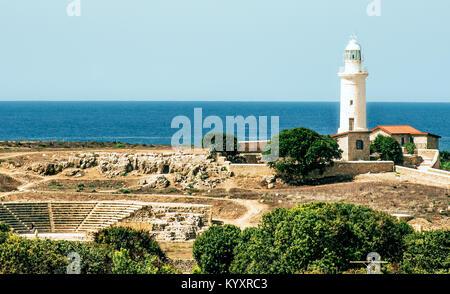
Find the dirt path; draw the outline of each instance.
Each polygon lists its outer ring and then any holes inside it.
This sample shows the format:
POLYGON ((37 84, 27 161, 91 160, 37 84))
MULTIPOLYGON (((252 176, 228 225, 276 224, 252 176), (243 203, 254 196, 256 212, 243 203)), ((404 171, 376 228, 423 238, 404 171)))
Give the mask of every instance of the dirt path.
POLYGON ((235 202, 246 207, 247 211, 243 216, 237 219, 229 220, 231 219, 221 219, 224 223, 229 224, 235 225, 243 229, 250 227, 256 227, 258 224, 262 215, 270 210, 267 205, 261 203, 257 200, 248 200, 234 199, 235 202))

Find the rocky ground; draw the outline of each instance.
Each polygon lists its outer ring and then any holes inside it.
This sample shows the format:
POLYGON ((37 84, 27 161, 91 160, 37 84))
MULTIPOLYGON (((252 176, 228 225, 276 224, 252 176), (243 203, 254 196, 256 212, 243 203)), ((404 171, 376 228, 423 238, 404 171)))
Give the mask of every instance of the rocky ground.
MULTIPOLYGON (((437 229, 450 229, 448 214, 450 190, 445 188, 425 183, 420 183, 413 179, 393 173, 360 175, 350 181, 313 186, 291 187, 271 177, 235 177, 225 166, 214 161, 205 152, 197 151, 191 153, 175 152, 169 149, 156 147, 137 148, 73 150, 62 149, 48 150, 29 150, 15 149, 10 147, 6 150, 0 147, 0 201, 55 200, 115 200, 122 199, 155 202, 168 202, 210 204, 213 208, 213 218, 215 222, 236 224, 242 227, 257 226, 263 214, 277 207, 290 207, 303 203, 317 201, 346 202, 364 205, 393 214, 398 213, 411 215, 410 224, 420 225, 422 230, 437 229)), ((170 254, 177 258, 184 258, 191 245, 187 245, 178 249, 170 249, 170 254)))

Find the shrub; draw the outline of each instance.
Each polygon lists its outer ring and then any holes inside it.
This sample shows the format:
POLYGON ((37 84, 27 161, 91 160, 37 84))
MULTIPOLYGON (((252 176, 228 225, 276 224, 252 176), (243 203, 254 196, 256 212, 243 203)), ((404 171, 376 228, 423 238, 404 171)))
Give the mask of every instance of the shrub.
POLYGON ((366 207, 340 203, 313 203, 304 205, 291 209, 279 208, 263 216, 262 224, 256 229, 244 230, 241 235, 241 241, 235 248, 233 261, 230 267, 230 272, 238 274, 290 274, 302 272, 315 272, 328 273, 343 272, 355 267, 350 261, 366 259, 368 252, 378 252, 384 261, 397 262, 402 259, 403 241, 403 235, 412 232, 412 228, 404 223, 400 223, 393 217, 366 207))
POLYGON ((11 233, 0 232, 0 273, 17 274, 59 274, 66 273, 69 262, 67 256, 73 252, 80 254, 81 274, 137 273, 179 273, 176 269, 167 263, 167 259, 157 243, 153 240, 149 234, 129 229, 117 228, 103 230, 96 235, 97 243, 87 242, 57 241, 34 239, 26 239, 11 233))
POLYGON ((414 154, 416 149, 416 145, 414 143, 410 142, 411 143, 407 143, 405 146, 406 151, 407 153, 412 155, 414 154))
POLYGON ((130 257, 134 260, 144 259, 146 255, 154 255, 164 261, 168 259, 157 243, 150 234, 144 231, 132 230, 134 229, 119 227, 112 227, 114 228, 103 229, 95 234, 94 239, 96 243, 109 245, 116 250, 125 249, 129 250, 130 257))
POLYGON ((10 227, 9 225, 4 223, 0 223, 0 244, 4 243, 8 238, 9 237, 10 227))
POLYGON ((234 161, 234 159, 238 154, 238 141, 236 137, 232 134, 218 133, 207 133, 202 139, 202 147, 209 150, 211 156, 215 156, 217 152, 221 153, 228 159, 226 160, 234 161), (223 141, 221 142, 217 141, 219 137, 223 141))
POLYGON ((444 151, 440 152, 440 155, 441 169, 450 171, 450 151, 444 151))
POLYGON ((441 169, 450 171, 450 161, 446 161, 448 162, 441 163, 441 169))
POLYGON ((400 145, 394 138, 386 136, 378 135, 373 143, 375 151, 379 153, 382 160, 394 161, 395 164, 399 165, 403 163, 403 156, 402 149, 400 145))
POLYGON ((0 232, 4 232, 6 233, 10 231, 10 226, 8 224, 1 222, 0 223, 0 232))
POLYGON ((125 249, 123 249, 114 252, 112 260, 113 265, 112 268, 112 273, 115 274, 174 274, 179 273, 176 269, 169 265, 164 265, 161 261, 157 256, 146 254, 141 262, 138 262, 130 258, 129 250, 125 249))
POLYGON ((61 274, 66 272, 66 268, 68 264, 68 260, 63 256, 57 253, 57 249, 54 242, 47 240, 30 240, 13 235, 0 244, 0 274, 61 274))
POLYGON ((420 233, 409 234, 405 238, 405 251, 403 255, 403 259, 400 265, 400 269, 405 273, 410 274, 450 274, 450 231, 439 230, 420 233))
MULTIPOLYGON (((314 131, 304 128, 294 128, 294 129, 282 131, 279 135, 279 154, 280 158, 275 162, 270 162, 269 165, 276 170, 278 176, 286 182, 292 184, 301 184, 306 182, 305 177, 313 171, 317 170, 321 173, 329 166, 333 166, 333 160, 341 158, 342 152, 339 148, 337 141, 329 136, 324 136, 319 134, 314 131)), ((264 154, 271 153, 268 149, 264 154)))
POLYGON ((450 151, 441 151, 440 154, 440 158, 441 162, 445 162, 450 161, 450 151))
POLYGON ((195 240, 193 250, 193 255, 202 273, 207 274, 225 274, 229 273, 229 267, 234 257, 233 252, 235 247, 239 241, 240 230, 238 227, 231 225, 226 225, 222 226, 213 226, 206 231, 195 240))
POLYGON ((81 259, 81 274, 106 274, 111 273, 112 260, 111 259, 112 250, 108 247, 93 243, 86 243, 67 241, 55 241, 56 249, 56 253, 67 257, 71 252, 75 252, 79 254, 81 259))

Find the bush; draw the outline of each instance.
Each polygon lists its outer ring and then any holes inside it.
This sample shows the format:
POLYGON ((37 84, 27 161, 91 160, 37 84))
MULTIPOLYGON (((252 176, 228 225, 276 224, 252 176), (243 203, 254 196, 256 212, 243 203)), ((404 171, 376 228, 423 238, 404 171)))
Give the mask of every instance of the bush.
POLYGON ((4 233, 10 232, 10 226, 8 224, 1 222, 0 223, 0 232, 6 232, 4 233))
POLYGON ((47 240, 30 240, 13 235, 0 244, 0 274, 61 274, 66 273, 66 268, 68 264, 68 260, 63 256, 57 253, 57 249, 54 242, 47 240))
POLYGON ((450 274, 450 231, 432 231, 421 233, 416 233, 405 236, 405 251, 403 255, 403 259, 400 265, 400 269, 405 273, 410 274, 450 274))
POLYGON ((141 262, 136 261, 131 259, 130 256, 129 250, 123 249, 114 252, 113 258, 113 262, 112 273, 115 274, 173 274, 180 273, 170 265, 165 265, 157 256, 153 255, 146 254, 141 262))
POLYGON ((403 237, 408 233, 412 233, 412 228, 404 223, 400 223, 393 217, 366 207, 340 203, 314 203, 304 205, 291 209, 279 208, 263 216, 263 221, 259 228, 255 229, 244 230, 241 235, 241 241, 235 248, 233 261, 230 267, 230 272, 238 274, 291 274, 305 272, 333 273, 346 271, 359 266, 349 263, 355 260, 365 260, 369 252, 378 252, 384 261, 397 262, 401 260, 403 251, 403 237))
MULTIPOLYGON (((279 154, 280 158, 275 162, 270 162, 269 165, 276 170, 279 177, 287 183, 298 185, 307 182, 305 176, 318 169, 321 174, 328 167, 333 165, 333 160, 341 158, 343 152, 339 148, 337 141, 329 136, 324 136, 305 128, 294 128, 294 129, 282 131, 279 135, 279 154)), ((265 154, 271 153, 268 149, 265 154)))
POLYGON ((56 249, 56 253, 66 257, 72 252, 76 252, 80 255, 81 269, 81 274, 106 274, 111 273, 112 261, 111 259, 112 251, 111 249, 101 245, 92 243, 86 243, 67 241, 55 241, 56 249))
POLYGON ((440 152, 440 155, 441 169, 450 171, 450 151, 444 151, 440 152))
POLYGON ((448 162, 441 163, 441 169, 450 171, 450 161, 446 161, 448 162))
POLYGON ((416 149, 416 145, 414 143, 410 142, 411 143, 407 143, 405 146, 406 151, 407 153, 412 155, 414 154, 416 149))
POLYGON ((450 161, 450 151, 443 151, 441 152, 440 153, 440 158, 441 162, 446 162, 450 161))
POLYGON ((402 149, 400 145, 394 138, 386 136, 378 135, 373 143, 375 151, 379 153, 382 160, 394 161, 395 164, 399 165, 403 164, 403 154, 402 149))
POLYGON ((215 156, 218 151, 230 161, 234 161, 235 158, 238 154, 238 140, 234 135, 221 133, 207 133, 202 139, 202 147, 209 150, 211 156, 215 156), (221 138, 222 142, 218 142, 217 138, 221 138), (217 144, 216 142, 217 139, 217 144))
POLYGON ((222 226, 213 226, 206 231, 195 240, 193 250, 193 255, 200 269, 203 274, 225 274, 229 273, 229 267, 234 257, 233 252, 235 247, 239 242, 240 229, 238 227, 231 225, 226 225, 222 226))
POLYGON ((159 245, 150 234, 144 231, 132 230, 134 229, 119 227, 112 227, 114 228, 103 229, 95 234, 94 239, 96 243, 109 245, 116 250, 127 249, 131 258, 134 260, 140 260, 145 259, 146 255, 154 255, 166 262, 167 257, 161 249, 159 245))
POLYGON ((167 263, 167 259, 157 243, 147 233, 121 228, 104 229, 96 235, 97 243, 87 242, 57 241, 33 239, 26 239, 11 233, 0 232, 0 273, 21 274, 59 274, 66 273, 69 262, 67 256, 73 252, 80 254, 81 274, 137 273, 179 273, 176 269, 167 263))
POLYGON ((8 224, 4 223, 0 223, 0 244, 4 243, 8 238, 9 237, 10 227, 8 224))

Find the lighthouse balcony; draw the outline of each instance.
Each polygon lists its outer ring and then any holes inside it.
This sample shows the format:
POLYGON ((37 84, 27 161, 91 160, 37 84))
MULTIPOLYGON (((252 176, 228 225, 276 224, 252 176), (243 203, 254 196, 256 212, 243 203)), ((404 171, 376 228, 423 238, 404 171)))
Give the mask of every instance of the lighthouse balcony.
POLYGON ((342 75, 349 74, 368 74, 368 68, 366 67, 364 67, 356 71, 346 69, 344 66, 339 68, 339 74, 344 74, 342 75))

